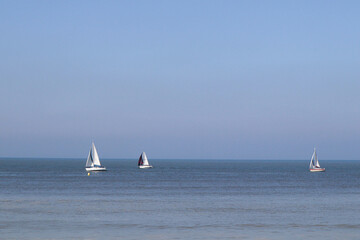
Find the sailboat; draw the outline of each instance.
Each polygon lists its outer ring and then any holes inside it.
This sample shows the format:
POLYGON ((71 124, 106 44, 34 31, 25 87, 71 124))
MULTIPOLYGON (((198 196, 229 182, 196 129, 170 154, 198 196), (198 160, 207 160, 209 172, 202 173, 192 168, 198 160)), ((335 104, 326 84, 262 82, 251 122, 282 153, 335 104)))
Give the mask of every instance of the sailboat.
POLYGON ((146 155, 145 152, 142 152, 142 153, 139 158, 138 163, 138 167, 143 169, 147 168, 151 168, 154 166, 149 165, 149 163, 146 155))
POLYGON ((92 149, 90 149, 86 163, 86 168, 85 166, 86 171, 106 171, 106 169, 105 167, 101 165, 97 151, 95 146, 93 142, 91 148, 92 149))
POLYGON ((309 168, 310 172, 324 172, 325 170, 325 168, 321 168, 317 157, 316 150, 314 147, 314 152, 311 159, 309 168))

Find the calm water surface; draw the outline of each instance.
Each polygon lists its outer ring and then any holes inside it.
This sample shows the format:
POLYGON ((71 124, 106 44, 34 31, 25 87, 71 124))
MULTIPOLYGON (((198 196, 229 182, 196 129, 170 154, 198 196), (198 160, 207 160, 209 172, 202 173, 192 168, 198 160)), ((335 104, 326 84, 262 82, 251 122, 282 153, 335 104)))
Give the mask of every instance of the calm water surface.
POLYGON ((321 161, 322 166, 328 170, 324 173, 310 173, 307 169, 309 161, 273 161, 183 160, 150 160, 154 169, 137 169, 136 160, 101 160, 110 171, 95 173, 88 176, 84 169, 85 159, 0 159, 0 239, 156 239, 323 239, 360 239, 360 161, 321 161))

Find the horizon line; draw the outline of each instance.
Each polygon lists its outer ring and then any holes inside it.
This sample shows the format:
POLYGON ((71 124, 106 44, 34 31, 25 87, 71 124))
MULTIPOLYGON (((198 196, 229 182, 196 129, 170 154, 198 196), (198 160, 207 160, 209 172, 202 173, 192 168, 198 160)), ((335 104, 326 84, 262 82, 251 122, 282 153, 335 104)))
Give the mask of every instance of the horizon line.
MULTIPOLYGON (((210 160, 234 161, 309 161, 309 159, 283 159, 285 158, 279 159, 257 159, 259 158, 253 159, 244 159, 226 158, 222 159, 218 158, 150 158, 153 160, 197 160, 201 161, 210 160)), ((67 160, 74 159, 78 160, 83 159, 87 159, 84 157, 82 158, 76 157, 28 157, 0 157, 0 160, 7 159, 37 159, 41 160, 46 159, 52 160, 51 159, 55 160, 60 159, 67 160)), ((360 161, 360 159, 321 159, 321 161, 360 161)), ((103 160, 137 160, 137 158, 100 158, 103 160)))

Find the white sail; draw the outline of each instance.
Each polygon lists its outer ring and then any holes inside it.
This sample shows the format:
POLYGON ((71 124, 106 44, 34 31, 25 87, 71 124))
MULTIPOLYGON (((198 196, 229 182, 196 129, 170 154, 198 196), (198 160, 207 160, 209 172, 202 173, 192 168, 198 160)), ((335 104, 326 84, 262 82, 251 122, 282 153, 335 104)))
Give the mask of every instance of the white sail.
POLYGON ((148 166, 149 164, 149 163, 146 155, 144 151, 142 154, 142 156, 143 164, 141 165, 148 166))
POLYGON ((320 168, 320 165, 318 160, 316 156, 315 166, 318 168, 320 168))
POLYGON ((86 163, 86 167, 93 167, 94 165, 93 161, 92 160, 92 154, 91 153, 92 149, 90 149, 86 163))
POLYGON ((321 168, 319 163, 315 147, 314 149, 314 152, 311 159, 309 168, 311 169, 320 168, 321 168))
POLYGON ((100 162, 98 154, 95 146, 93 142, 92 145, 90 149, 86 163, 86 168, 85 166, 86 171, 106 171, 106 167, 102 166, 100 162))
POLYGON ((98 166, 102 166, 101 165, 97 151, 95 146, 93 142, 92 145, 92 156, 93 164, 98 166))
POLYGON ((314 160, 313 165, 314 163, 315 167, 320 168, 320 166, 316 152, 316 149, 314 149, 314 160))
POLYGON ((142 153, 139 158, 138 163, 138 167, 144 169, 148 168, 152 168, 152 167, 149 163, 146 155, 145 152, 142 152, 142 153))
POLYGON ((315 153, 315 149, 311 159, 309 168, 311 169, 314 168, 314 161, 315 153))
POLYGON ((315 147, 314 149, 314 152, 311 159, 309 168, 310 172, 324 172, 325 170, 325 168, 321 168, 319 163, 315 147))

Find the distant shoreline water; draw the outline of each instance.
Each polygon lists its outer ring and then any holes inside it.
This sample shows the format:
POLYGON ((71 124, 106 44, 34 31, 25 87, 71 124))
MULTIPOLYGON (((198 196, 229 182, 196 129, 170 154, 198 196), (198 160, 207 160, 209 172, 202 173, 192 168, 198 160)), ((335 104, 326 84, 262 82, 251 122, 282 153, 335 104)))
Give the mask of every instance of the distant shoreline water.
POLYGON ((86 159, 79 158, 73 159, 45 159, 29 158, 10 161, 0 158, 0 226, 2 239, 20 239, 25 237, 31 239, 171 239, 277 239, 357 239, 360 233, 360 168, 360 161, 352 160, 321 160, 322 165, 328 170, 323 173, 309 173, 307 160, 209 160, 177 160, 151 159, 154 169, 138 169, 136 159, 102 159, 102 163, 108 168, 108 172, 91 173, 88 177, 84 168, 86 159))

